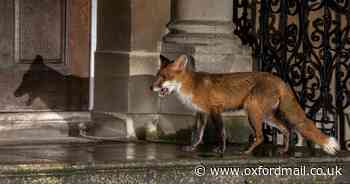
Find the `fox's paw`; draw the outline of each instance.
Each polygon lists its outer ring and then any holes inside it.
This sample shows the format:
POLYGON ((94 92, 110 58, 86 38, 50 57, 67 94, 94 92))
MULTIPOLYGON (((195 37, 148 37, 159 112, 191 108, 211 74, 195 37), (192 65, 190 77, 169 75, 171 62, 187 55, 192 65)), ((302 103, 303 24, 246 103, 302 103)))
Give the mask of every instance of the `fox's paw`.
POLYGON ((247 156, 252 154, 252 150, 247 150, 242 152, 243 155, 247 155, 247 156))
POLYGON ((282 156, 283 157, 288 157, 290 154, 289 150, 284 148, 283 149, 279 149, 277 150, 278 154, 282 156))
POLYGON ((279 149, 279 152, 282 153, 288 153, 290 151, 288 146, 286 146, 281 149, 279 149))
POLYGON ((225 152, 226 148, 222 146, 217 146, 219 147, 215 147, 212 151, 216 153, 223 154, 225 152))

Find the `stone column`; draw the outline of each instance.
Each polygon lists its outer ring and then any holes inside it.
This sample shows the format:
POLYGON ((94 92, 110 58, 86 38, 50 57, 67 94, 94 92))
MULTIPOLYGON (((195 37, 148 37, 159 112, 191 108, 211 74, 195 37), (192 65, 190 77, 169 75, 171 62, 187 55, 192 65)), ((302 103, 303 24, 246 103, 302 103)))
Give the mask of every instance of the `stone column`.
POLYGON ((192 55, 196 61, 196 66, 197 70, 202 70, 212 72, 226 72, 247 71, 251 71, 253 65, 250 50, 245 48, 241 48, 239 38, 233 34, 232 14, 233 8, 233 0, 222 0, 218 1, 208 0, 174 0, 172 4, 172 20, 168 27, 171 32, 164 38, 162 52, 170 57, 176 57, 177 54, 186 53, 192 55))
POLYGON ((240 71, 251 71, 251 61, 250 53, 244 49, 240 49, 240 41, 233 35, 231 19, 232 15, 232 0, 222 0, 218 1, 210 0, 174 0, 171 7, 170 0, 102 0, 98 3, 97 34, 97 48, 95 56, 95 100, 94 113, 97 118, 94 135, 101 136, 118 136, 123 135, 127 137, 131 135, 126 125, 132 124, 132 128, 138 137, 142 137, 145 127, 149 129, 159 128, 160 132, 165 138, 177 141, 182 140, 187 143, 190 138, 183 135, 190 135, 190 128, 193 123, 193 113, 188 110, 173 96, 162 99, 148 89, 154 79, 154 75, 159 67, 159 52, 161 51, 170 57, 174 57, 184 52, 193 55, 197 62, 197 69, 215 72, 240 71), (170 31, 164 38, 167 24, 170 31), (170 24, 170 12, 172 12, 172 20, 170 24))
POLYGON ((170 0, 99 0, 98 5, 97 30, 97 49, 95 55, 95 99, 94 114, 98 119, 95 126, 94 134, 98 136, 124 136, 128 137, 133 136, 134 132, 154 120, 159 109, 159 101, 158 96, 149 89, 159 65, 159 56, 161 39, 166 30, 166 26, 170 19, 170 0))
MULTIPOLYGON (((168 25, 169 33, 164 37, 162 45, 162 54, 167 56, 172 59, 181 54, 185 53, 193 56, 195 60, 196 70, 221 73, 226 72, 241 72, 253 70, 253 62, 250 48, 241 46, 241 42, 237 36, 233 34, 233 25, 232 21, 233 7, 233 0, 172 0, 172 20, 168 25)), ((248 126, 247 119, 244 112, 234 113, 226 113, 223 118, 228 129, 227 133, 230 140, 234 142, 246 142, 250 133, 248 126)), ((161 113, 168 114, 185 114, 189 111, 178 104, 181 104, 174 96, 161 100, 161 113)), ((170 121, 176 124, 175 118, 170 121)))

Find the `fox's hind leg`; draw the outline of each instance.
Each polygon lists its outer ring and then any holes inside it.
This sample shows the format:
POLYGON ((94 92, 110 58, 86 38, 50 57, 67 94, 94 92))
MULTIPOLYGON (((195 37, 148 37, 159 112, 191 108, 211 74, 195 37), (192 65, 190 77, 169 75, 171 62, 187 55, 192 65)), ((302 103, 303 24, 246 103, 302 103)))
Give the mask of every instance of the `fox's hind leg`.
POLYGON ((224 153, 226 149, 226 133, 223 120, 221 114, 219 113, 212 113, 211 115, 212 121, 215 127, 217 133, 219 133, 219 145, 218 147, 214 149, 214 151, 220 153, 224 153))
POLYGON ((250 154, 255 148, 256 147, 262 143, 264 138, 263 135, 262 129, 263 121, 262 113, 260 109, 253 105, 248 105, 246 109, 248 114, 248 118, 251 126, 255 133, 255 139, 253 143, 244 153, 246 154, 250 154))
POLYGON ((281 131, 284 137, 283 141, 284 143, 284 147, 282 151, 282 153, 284 153, 288 152, 289 148, 289 141, 290 133, 288 129, 280 119, 275 116, 276 115, 271 114, 267 120, 267 121, 270 125, 274 126, 281 131))

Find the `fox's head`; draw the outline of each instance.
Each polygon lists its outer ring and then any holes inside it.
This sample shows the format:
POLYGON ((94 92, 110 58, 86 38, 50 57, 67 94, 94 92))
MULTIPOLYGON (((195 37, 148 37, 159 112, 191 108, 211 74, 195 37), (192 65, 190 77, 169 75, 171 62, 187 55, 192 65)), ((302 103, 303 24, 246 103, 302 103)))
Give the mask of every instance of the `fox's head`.
POLYGON ((190 69, 191 68, 187 67, 189 60, 189 59, 186 55, 182 55, 173 61, 172 61, 165 57, 161 55, 160 57, 161 63, 160 68, 156 75, 156 78, 151 87, 151 90, 158 93, 160 97, 163 97, 171 94, 175 91, 179 90, 182 81, 184 77, 190 69))

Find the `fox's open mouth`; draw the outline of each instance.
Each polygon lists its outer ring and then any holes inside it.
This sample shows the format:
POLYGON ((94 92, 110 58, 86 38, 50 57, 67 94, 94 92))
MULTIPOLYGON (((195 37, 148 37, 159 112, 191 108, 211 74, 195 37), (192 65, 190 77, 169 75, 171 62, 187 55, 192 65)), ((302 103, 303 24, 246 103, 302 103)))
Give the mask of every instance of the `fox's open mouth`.
POLYGON ((161 88, 159 92, 159 96, 162 97, 166 96, 170 94, 170 92, 168 88, 163 88, 165 87, 161 88))

